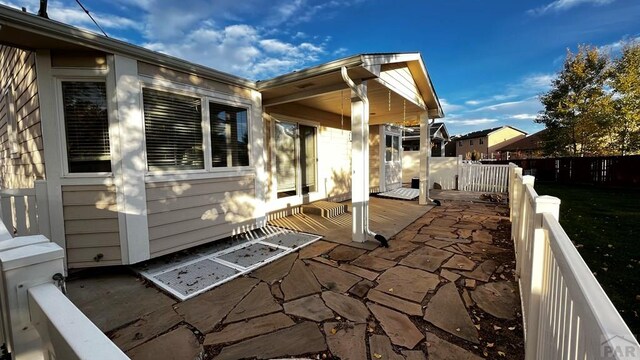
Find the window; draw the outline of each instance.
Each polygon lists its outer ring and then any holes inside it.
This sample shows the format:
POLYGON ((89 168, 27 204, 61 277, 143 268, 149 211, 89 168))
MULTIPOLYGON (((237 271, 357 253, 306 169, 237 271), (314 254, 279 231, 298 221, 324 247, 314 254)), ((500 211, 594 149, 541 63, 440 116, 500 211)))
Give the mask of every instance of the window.
POLYGON ((144 88, 143 93, 143 102, 148 171, 175 170, 191 170, 204 169, 203 138, 202 123, 201 100, 197 98, 144 88))
POLYGON ((473 145, 473 139, 470 139, 469 142, 470 145, 473 145))
POLYGON ((386 135, 386 147, 385 158, 387 162, 395 161, 399 161, 400 157, 400 149, 399 151, 400 145, 399 136, 393 135, 386 135))
POLYGON ((72 81, 61 81, 64 124, 65 128, 68 169, 69 173, 106 172, 111 172, 111 165, 108 118, 106 87, 104 82, 72 81))
POLYGON ((482 138, 479 139, 479 144, 482 144, 480 145, 484 144, 484 139, 482 138))
POLYGON ((463 145, 462 141, 458 141, 458 146, 460 147, 464 146, 463 145))
POLYGON ((212 154, 212 167, 249 166, 248 138, 248 113, 247 109, 209 102, 210 111, 212 154))

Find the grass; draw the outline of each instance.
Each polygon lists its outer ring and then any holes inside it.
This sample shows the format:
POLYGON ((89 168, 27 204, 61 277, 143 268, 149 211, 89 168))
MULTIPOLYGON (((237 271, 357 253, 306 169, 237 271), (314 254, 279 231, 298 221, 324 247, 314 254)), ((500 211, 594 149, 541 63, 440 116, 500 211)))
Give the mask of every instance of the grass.
POLYGON ((606 188, 583 185, 564 185, 552 183, 536 183, 535 188, 539 195, 552 195, 561 199, 560 222, 593 273, 634 334, 640 335, 640 298, 640 261, 640 188, 606 188))

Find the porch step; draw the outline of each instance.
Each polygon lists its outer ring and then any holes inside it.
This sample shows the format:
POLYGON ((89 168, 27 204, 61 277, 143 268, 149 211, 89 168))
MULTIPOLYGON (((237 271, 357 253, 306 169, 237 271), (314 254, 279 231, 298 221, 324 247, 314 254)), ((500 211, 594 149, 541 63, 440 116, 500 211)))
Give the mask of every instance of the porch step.
POLYGON ((348 208, 346 204, 338 203, 327 201, 316 201, 316 202, 302 206, 302 212, 306 214, 310 214, 317 215, 321 216, 325 218, 332 218, 337 217, 347 212, 348 208))

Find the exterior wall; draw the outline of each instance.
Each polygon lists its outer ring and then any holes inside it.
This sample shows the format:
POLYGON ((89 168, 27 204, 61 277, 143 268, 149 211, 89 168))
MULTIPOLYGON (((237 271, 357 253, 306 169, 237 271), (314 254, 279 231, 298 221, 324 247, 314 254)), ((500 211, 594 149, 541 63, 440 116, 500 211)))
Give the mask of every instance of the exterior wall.
POLYGON ((151 258, 205 243, 250 229, 255 224, 254 213, 258 203, 255 197, 255 176, 250 176, 219 178, 151 183, 146 184, 146 192, 151 258))
POLYGON ((488 151, 488 141, 486 136, 481 138, 477 138, 460 140, 456 140, 456 156, 463 156, 463 159, 466 159, 468 153, 475 151, 481 154, 484 154, 484 157, 487 157, 488 151), (482 139, 483 144, 480 144, 480 139, 482 139), (471 141, 474 144, 470 144, 471 141), (461 142, 462 146, 459 146, 461 142))
POLYGON ((324 193, 327 198, 338 201, 343 201, 351 198, 351 140, 350 142, 351 131, 329 126, 320 126, 318 138, 318 182, 319 190, 324 193))
POLYGON ((505 146, 515 142, 526 137, 526 135, 519 131, 513 129, 509 127, 505 127, 495 131, 488 135, 488 154, 494 153, 498 149, 505 146))
POLYGON ((377 125, 369 126, 369 159, 370 167, 369 171, 370 185, 370 192, 373 193, 379 192, 380 188, 380 181, 381 161, 384 161, 381 155, 381 126, 377 125))
POLYGON ((66 243, 67 261, 69 268, 117 265, 122 263, 115 187, 102 185, 64 185, 62 191, 66 243))
POLYGON ((33 188, 35 179, 41 179, 45 178, 44 157, 39 99, 36 78, 35 52, 22 50, 5 46, 0 46, 0 102, 0 188, 33 188), (14 91, 13 100, 16 127, 14 140, 10 141, 9 128, 8 120, 9 110, 4 91, 9 87, 13 87, 14 91), (17 140, 17 145, 12 142, 17 140))
MULTIPOLYGON (((456 188, 456 178, 458 166, 458 157, 431 157, 429 163, 430 168, 429 177, 429 188, 434 189, 434 183, 438 183, 442 188, 448 190, 456 188)), ((403 170, 403 183, 410 183, 412 178, 419 177, 420 161, 420 151, 404 151, 402 160, 403 170)))

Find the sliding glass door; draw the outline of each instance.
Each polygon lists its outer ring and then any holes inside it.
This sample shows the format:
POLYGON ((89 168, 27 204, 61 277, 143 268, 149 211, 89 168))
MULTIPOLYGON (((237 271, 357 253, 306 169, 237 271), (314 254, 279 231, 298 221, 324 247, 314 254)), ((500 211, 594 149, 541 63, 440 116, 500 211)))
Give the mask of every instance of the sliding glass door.
POLYGON ((277 190, 277 197, 282 198, 306 194, 317 191, 317 127, 305 125, 299 123, 279 121, 275 123, 274 135, 275 145, 275 154, 277 190))

